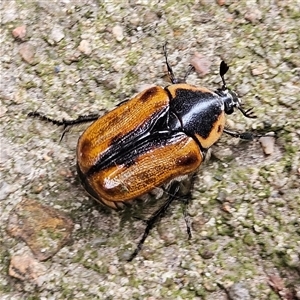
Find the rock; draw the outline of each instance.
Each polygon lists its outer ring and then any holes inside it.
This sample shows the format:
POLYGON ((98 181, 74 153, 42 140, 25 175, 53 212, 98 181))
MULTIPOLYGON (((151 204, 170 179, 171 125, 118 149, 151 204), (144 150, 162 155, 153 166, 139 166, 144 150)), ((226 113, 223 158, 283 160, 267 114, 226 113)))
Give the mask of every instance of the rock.
POLYGON ((117 25, 112 28, 112 32, 114 36, 118 42, 122 41, 124 39, 123 32, 123 28, 119 25, 117 25))
POLYGON ((226 1, 224 0, 217 0, 217 4, 221 6, 222 6, 226 4, 226 1))
POLYGON ((78 48, 78 50, 88 56, 91 54, 92 50, 90 46, 90 45, 89 41, 85 40, 82 40, 79 45, 78 48))
POLYGON ((33 64, 34 62, 34 57, 36 52, 36 48, 31 44, 26 42, 27 43, 22 43, 19 47, 19 52, 21 56, 24 61, 30 64, 33 64))
POLYGON ((256 76, 261 75, 265 73, 266 69, 264 66, 257 66, 257 67, 252 69, 251 72, 253 76, 256 76))
MULTIPOLYGON (((50 35, 49 37, 51 41, 52 40, 56 43, 60 42, 65 36, 63 30, 63 28, 57 25, 53 25, 55 26, 53 27, 50 35)), ((51 45, 51 42, 50 43, 51 45)))
POLYGON ((274 151, 275 140, 274 136, 264 136, 259 139, 259 143, 260 142, 264 152, 267 155, 271 155, 274 151))
POLYGON ((0 105, 0 118, 1 118, 6 115, 7 111, 8 111, 7 107, 1 104, 0 105))
POLYGON ((39 261, 43 261, 51 257, 56 253, 69 241, 73 226, 73 222, 63 214, 56 210, 48 206, 43 205, 34 200, 28 199, 23 199, 11 212, 9 217, 7 229, 8 232, 11 236, 21 238, 30 248, 35 256, 39 261))
POLYGON ((248 290, 244 285, 244 284, 239 282, 234 284, 228 289, 228 294, 230 299, 233 300, 250 300, 251 298, 248 290))
POLYGON ((206 57, 201 54, 197 52, 195 52, 194 56, 191 58, 190 63, 195 69, 198 74, 202 77, 209 73, 211 63, 206 57))
POLYGON ((26 26, 24 25, 20 25, 22 26, 16 27, 12 32, 12 36, 13 34, 14 38, 22 40, 24 40, 24 39, 26 35, 26 26))
POLYGON ((262 18, 262 14, 261 10, 260 10, 257 8, 253 7, 248 9, 245 15, 245 18, 248 22, 249 20, 252 24, 256 24, 259 23, 259 22, 262 18))
POLYGON ((26 254, 22 255, 17 255, 12 257, 10 262, 8 274, 13 277, 24 281, 25 280, 31 280, 35 282, 35 283, 39 285, 41 284, 43 280, 39 280, 39 277, 45 274, 47 270, 45 266, 36 260, 32 257, 26 254))

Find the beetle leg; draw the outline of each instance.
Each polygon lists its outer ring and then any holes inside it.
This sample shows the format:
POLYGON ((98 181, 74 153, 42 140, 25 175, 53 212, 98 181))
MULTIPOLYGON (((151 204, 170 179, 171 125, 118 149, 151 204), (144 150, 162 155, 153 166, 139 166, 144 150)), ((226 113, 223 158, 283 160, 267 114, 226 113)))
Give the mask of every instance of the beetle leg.
POLYGON ((254 114, 253 110, 253 107, 249 109, 246 110, 246 111, 240 107, 237 108, 242 112, 242 113, 245 117, 250 118, 256 118, 258 117, 254 114))
POLYGON ((166 42, 163 47, 164 54, 165 58, 166 66, 167 64, 168 74, 170 79, 172 83, 172 84, 185 83, 187 78, 195 69, 192 65, 189 65, 189 67, 183 79, 176 78, 172 69, 168 61, 167 54, 167 50, 166 48, 167 42, 166 42))
POLYGON ((250 132, 245 132, 241 133, 228 130, 229 129, 225 129, 222 131, 229 135, 233 137, 234 137, 242 139, 251 141, 255 139, 255 138, 259 138, 263 136, 261 135, 257 135, 250 132))
POLYGON ((183 212, 184 218, 186 225, 187 232, 188 236, 188 239, 191 239, 192 238, 191 229, 191 224, 189 216, 187 212, 188 201, 185 201, 184 204, 184 210, 183 212))
POLYGON ((188 233, 188 239, 190 239, 192 238, 191 227, 190 219, 189 217, 187 208, 189 203, 192 198, 191 189, 192 191, 196 178, 196 173, 194 173, 186 179, 181 182, 180 183, 181 187, 180 190, 181 192, 185 190, 188 191, 184 193, 184 196, 180 199, 183 203, 184 206, 183 210, 183 214, 186 225, 187 235, 188 233))
POLYGON ((169 64, 167 56, 167 50, 166 48, 167 42, 166 42, 163 47, 164 54, 165 58, 165 60, 167 67, 169 77, 172 83, 174 84, 178 83, 178 80, 176 79, 172 69, 170 65, 169 64))
POLYGON ((61 136, 60 141, 62 140, 64 136, 69 130, 71 126, 77 125, 94 121, 98 119, 100 115, 98 114, 83 115, 74 120, 65 120, 67 119, 58 120, 50 118, 38 112, 30 112, 29 114, 28 112, 28 117, 38 118, 39 119, 43 121, 49 122, 55 125, 59 126, 63 126, 64 128, 63 132, 61 136))
POLYGON ((176 197, 179 190, 179 186, 177 182, 171 186, 169 193, 170 195, 167 200, 158 210, 153 213, 151 217, 147 220, 146 219, 146 224, 147 224, 143 235, 138 244, 136 248, 127 261, 131 261, 134 259, 141 249, 144 243, 150 232, 159 219, 162 217, 170 205, 176 197))
POLYGON ((195 69, 195 67, 191 65, 189 65, 188 70, 187 70, 185 75, 183 79, 184 84, 185 83, 187 78, 195 69))
POLYGON ((29 114, 28 112, 28 117, 38 118, 39 119, 43 121, 49 122, 55 125, 60 126, 64 126, 65 128, 68 126, 76 125, 89 122, 94 121, 98 119, 100 115, 99 114, 83 115, 74 120, 65 120, 67 119, 58 120, 50 118, 38 112, 30 112, 29 114))

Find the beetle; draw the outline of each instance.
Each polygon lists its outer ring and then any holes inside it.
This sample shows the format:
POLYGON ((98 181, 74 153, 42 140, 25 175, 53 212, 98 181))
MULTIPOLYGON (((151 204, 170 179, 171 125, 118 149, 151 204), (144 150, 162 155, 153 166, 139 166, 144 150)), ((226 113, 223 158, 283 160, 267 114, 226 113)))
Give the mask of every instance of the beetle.
MULTIPOLYGON (((77 171, 84 188, 92 197, 106 206, 115 209, 121 208, 125 204, 148 193, 155 188, 165 185, 169 196, 167 200, 146 222, 145 231, 135 250, 128 260, 132 260, 140 250, 151 229, 159 218, 163 215, 173 200, 177 198, 179 193, 179 187, 177 178, 195 173, 203 161, 209 148, 218 141, 223 132, 232 136, 250 140, 254 138, 254 134, 233 132, 225 128, 226 114, 230 116, 237 108, 246 118, 255 118, 252 109, 244 110, 240 100, 235 92, 227 88, 224 77, 229 68, 225 61, 221 62, 219 71, 222 82, 222 87, 212 91, 204 87, 199 87, 186 83, 187 76, 194 70, 191 65, 182 80, 176 78, 168 61, 165 44, 164 49, 165 61, 170 79, 172 84, 165 87, 157 86, 151 87, 141 92, 131 99, 123 102, 115 108, 102 116, 96 115, 81 116, 74 120, 57 120, 51 119, 37 112, 28 113, 32 117, 36 117, 64 127, 64 134, 69 126, 93 121, 80 136, 77 145, 77 171)), ((190 238, 191 235, 189 226, 186 227, 190 238)))

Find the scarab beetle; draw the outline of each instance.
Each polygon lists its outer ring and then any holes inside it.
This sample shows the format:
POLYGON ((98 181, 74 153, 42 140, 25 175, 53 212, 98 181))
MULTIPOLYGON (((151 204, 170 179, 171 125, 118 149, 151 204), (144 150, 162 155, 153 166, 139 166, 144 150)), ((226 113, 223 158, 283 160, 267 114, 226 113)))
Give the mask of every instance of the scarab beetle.
MULTIPOLYGON (((48 118, 36 112, 30 113, 30 116, 37 117, 65 127, 80 123, 94 121, 83 133, 78 140, 77 151, 77 170, 84 187, 91 196, 105 205, 115 209, 132 200, 150 192, 153 188, 161 186, 170 182, 176 182, 176 178, 188 174, 194 174, 204 159, 207 151, 221 136, 223 132, 233 136, 252 140, 253 134, 231 132, 225 128, 225 114, 232 114, 236 107, 245 117, 255 118, 251 109, 244 110, 236 93, 227 88, 224 77, 229 68, 223 60, 220 65, 220 75, 223 83, 222 87, 213 92, 206 88, 194 86, 186 83, 186 78, 194 68, 190 66, 183 80, 176 79, 168 62, 166 50, 164 45, 164 54, 169 76, 172 84, 166 87, 154 86, 143 91, 131 99, 122 103, 111 111, 101 116, 96 115, 82 116, 75 120, 65 120, 59 121, 48 118)), ((178 190, 178 185, 172 184, 168 186, 169 197, 165 204, 148 219, 145 232, 130 260, 138 253, 150 230, 158 219, 176 197, 178 190)))

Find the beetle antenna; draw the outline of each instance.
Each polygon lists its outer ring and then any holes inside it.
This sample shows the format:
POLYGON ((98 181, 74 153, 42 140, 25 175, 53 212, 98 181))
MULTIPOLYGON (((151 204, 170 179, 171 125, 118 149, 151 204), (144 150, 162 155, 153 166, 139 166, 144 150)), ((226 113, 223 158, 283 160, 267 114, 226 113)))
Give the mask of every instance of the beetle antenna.
POLYGON ((220 64, 220 76, 222 80, 223 83, 222 90, 226 90, 227 88, 226 83, 224 77, 224 76, 227 72, 229 69, 229 67, 223 60, 220 64))

